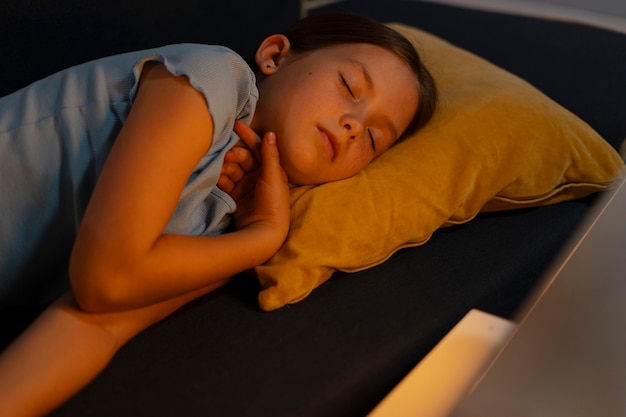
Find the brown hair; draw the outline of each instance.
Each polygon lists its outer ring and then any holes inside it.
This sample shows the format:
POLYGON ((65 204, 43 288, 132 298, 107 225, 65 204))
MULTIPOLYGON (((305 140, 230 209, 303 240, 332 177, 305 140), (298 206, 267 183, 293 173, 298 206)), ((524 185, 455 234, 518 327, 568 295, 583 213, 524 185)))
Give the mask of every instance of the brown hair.
POLYGON ((417 52, 413 46, 403 35, 383 24, 367 17, 351 14, 334 13, 313 15, 297 21, 288 27, 283 33, 289 40, 293 51, 307 53, 325 47, 338 44, 353 43, 367 43, 382 47, 394 53, 404 61, 412 69, 418 81, 419 106, 412 120, 402 136, 408 135, 417 131, 429 121, 435 111, 437 100, 437 89, 433 78, 422 62, 417 52))

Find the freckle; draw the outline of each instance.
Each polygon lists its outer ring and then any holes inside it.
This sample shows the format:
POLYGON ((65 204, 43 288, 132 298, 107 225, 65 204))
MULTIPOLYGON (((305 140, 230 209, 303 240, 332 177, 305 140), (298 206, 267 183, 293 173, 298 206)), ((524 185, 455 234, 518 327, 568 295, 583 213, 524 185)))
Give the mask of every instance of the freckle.
POLYGON ((313 74, 313 72, 309 72, 309 76, 313 74))

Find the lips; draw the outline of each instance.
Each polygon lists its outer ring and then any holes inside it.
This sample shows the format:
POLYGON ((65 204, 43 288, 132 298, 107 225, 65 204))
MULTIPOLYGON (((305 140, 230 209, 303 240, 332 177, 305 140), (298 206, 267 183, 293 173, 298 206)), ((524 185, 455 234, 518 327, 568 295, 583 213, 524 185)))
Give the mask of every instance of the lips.
POLYGON ((318 126, 318 129, 322 138, 323 143, 331 160, 333 160, 340 147, 337 138, 329 131, 323 128, 318 126))

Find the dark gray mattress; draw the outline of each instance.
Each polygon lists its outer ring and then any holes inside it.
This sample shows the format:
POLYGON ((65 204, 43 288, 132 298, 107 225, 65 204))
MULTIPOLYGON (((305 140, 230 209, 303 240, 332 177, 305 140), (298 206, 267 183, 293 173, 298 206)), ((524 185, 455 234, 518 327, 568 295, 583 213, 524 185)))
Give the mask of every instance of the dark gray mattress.
MULTIPOLYGON (((594 197, 547 207, 480 216, 468 224, 439 231, 425 246, 399 251, 382 265, 354 274, 338 273, 302 302, 271 313, 261 312, 255 300, 260 286, 249 276, 239 276, 229 285, 194 302, 137 337, 124 347, 98 378, 52 416, 272 416, 362 416, 372 409, 417 362, 473 307, 504 317, 511 317, 588 210, 594 197)), ((524 78, 584 119, 616 148, 626 134, 626 35, 574 24, 498 14, 412 1, 357 0, 323 8, 354 11, 385 21, 398 21, 427 30, 479 55, 524 78)), ((280 29, 285 22, 297 16, 297 5, 292 1, 258 2, 257 9, 237 14, 247 2, 223 2, 213 9, 199 1, 181 0, 190 10, 173 19, 165 2, 156 2, 149 18, 139 18, 139 1, 104 3, 94 9, 90 2, 69 2, 74 6, 52 13, 43 2, 19 2, 2 7, 24 20, 2 29, 16 42, 2 46, 1 85, 4 93, 77 60, 110 53, 183 40, 223 43, 250 54, 250 40, 280 29), (97 51, 86 47, 84 38, 99 25, 115 29, 100 36, 97 51), (27 15, 19 9, 39 4, 40 14, 27 15), (204 14, 213 26, 195 16, 204 14)), ((31 319, 38 307, 1 310, 4 344, 31 319)))

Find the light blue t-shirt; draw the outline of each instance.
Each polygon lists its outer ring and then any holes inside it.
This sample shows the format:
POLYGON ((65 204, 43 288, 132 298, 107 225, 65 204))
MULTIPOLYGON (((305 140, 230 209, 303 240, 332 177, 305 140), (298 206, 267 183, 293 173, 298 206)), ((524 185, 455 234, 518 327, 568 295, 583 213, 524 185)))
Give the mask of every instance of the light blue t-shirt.
POLYGON ((258 97, 253 72, 241 57, 225 47, 191 44, 180 44, 113 56, 93 61, 64 70, 0 99, 0 306, 23 303, 34 297, 35 302, 48 301, 56 296, 60 289, 67 288, 67 268, 72 245, 87 203, 112 145, 129 112, 138 87, 138 80, 144 64, 149 61, 160 61, 173 74, 186 76, 193 87, 203 94, 209 106, 214 124, 213 144, 197 165, 180 196, 179 203, 164 232, 197 235, 213 235, 223 232, 236 205, 228 195, 216 187, 225 153, 238 139, 233 130, 235 119, 250 123, 258 97))

